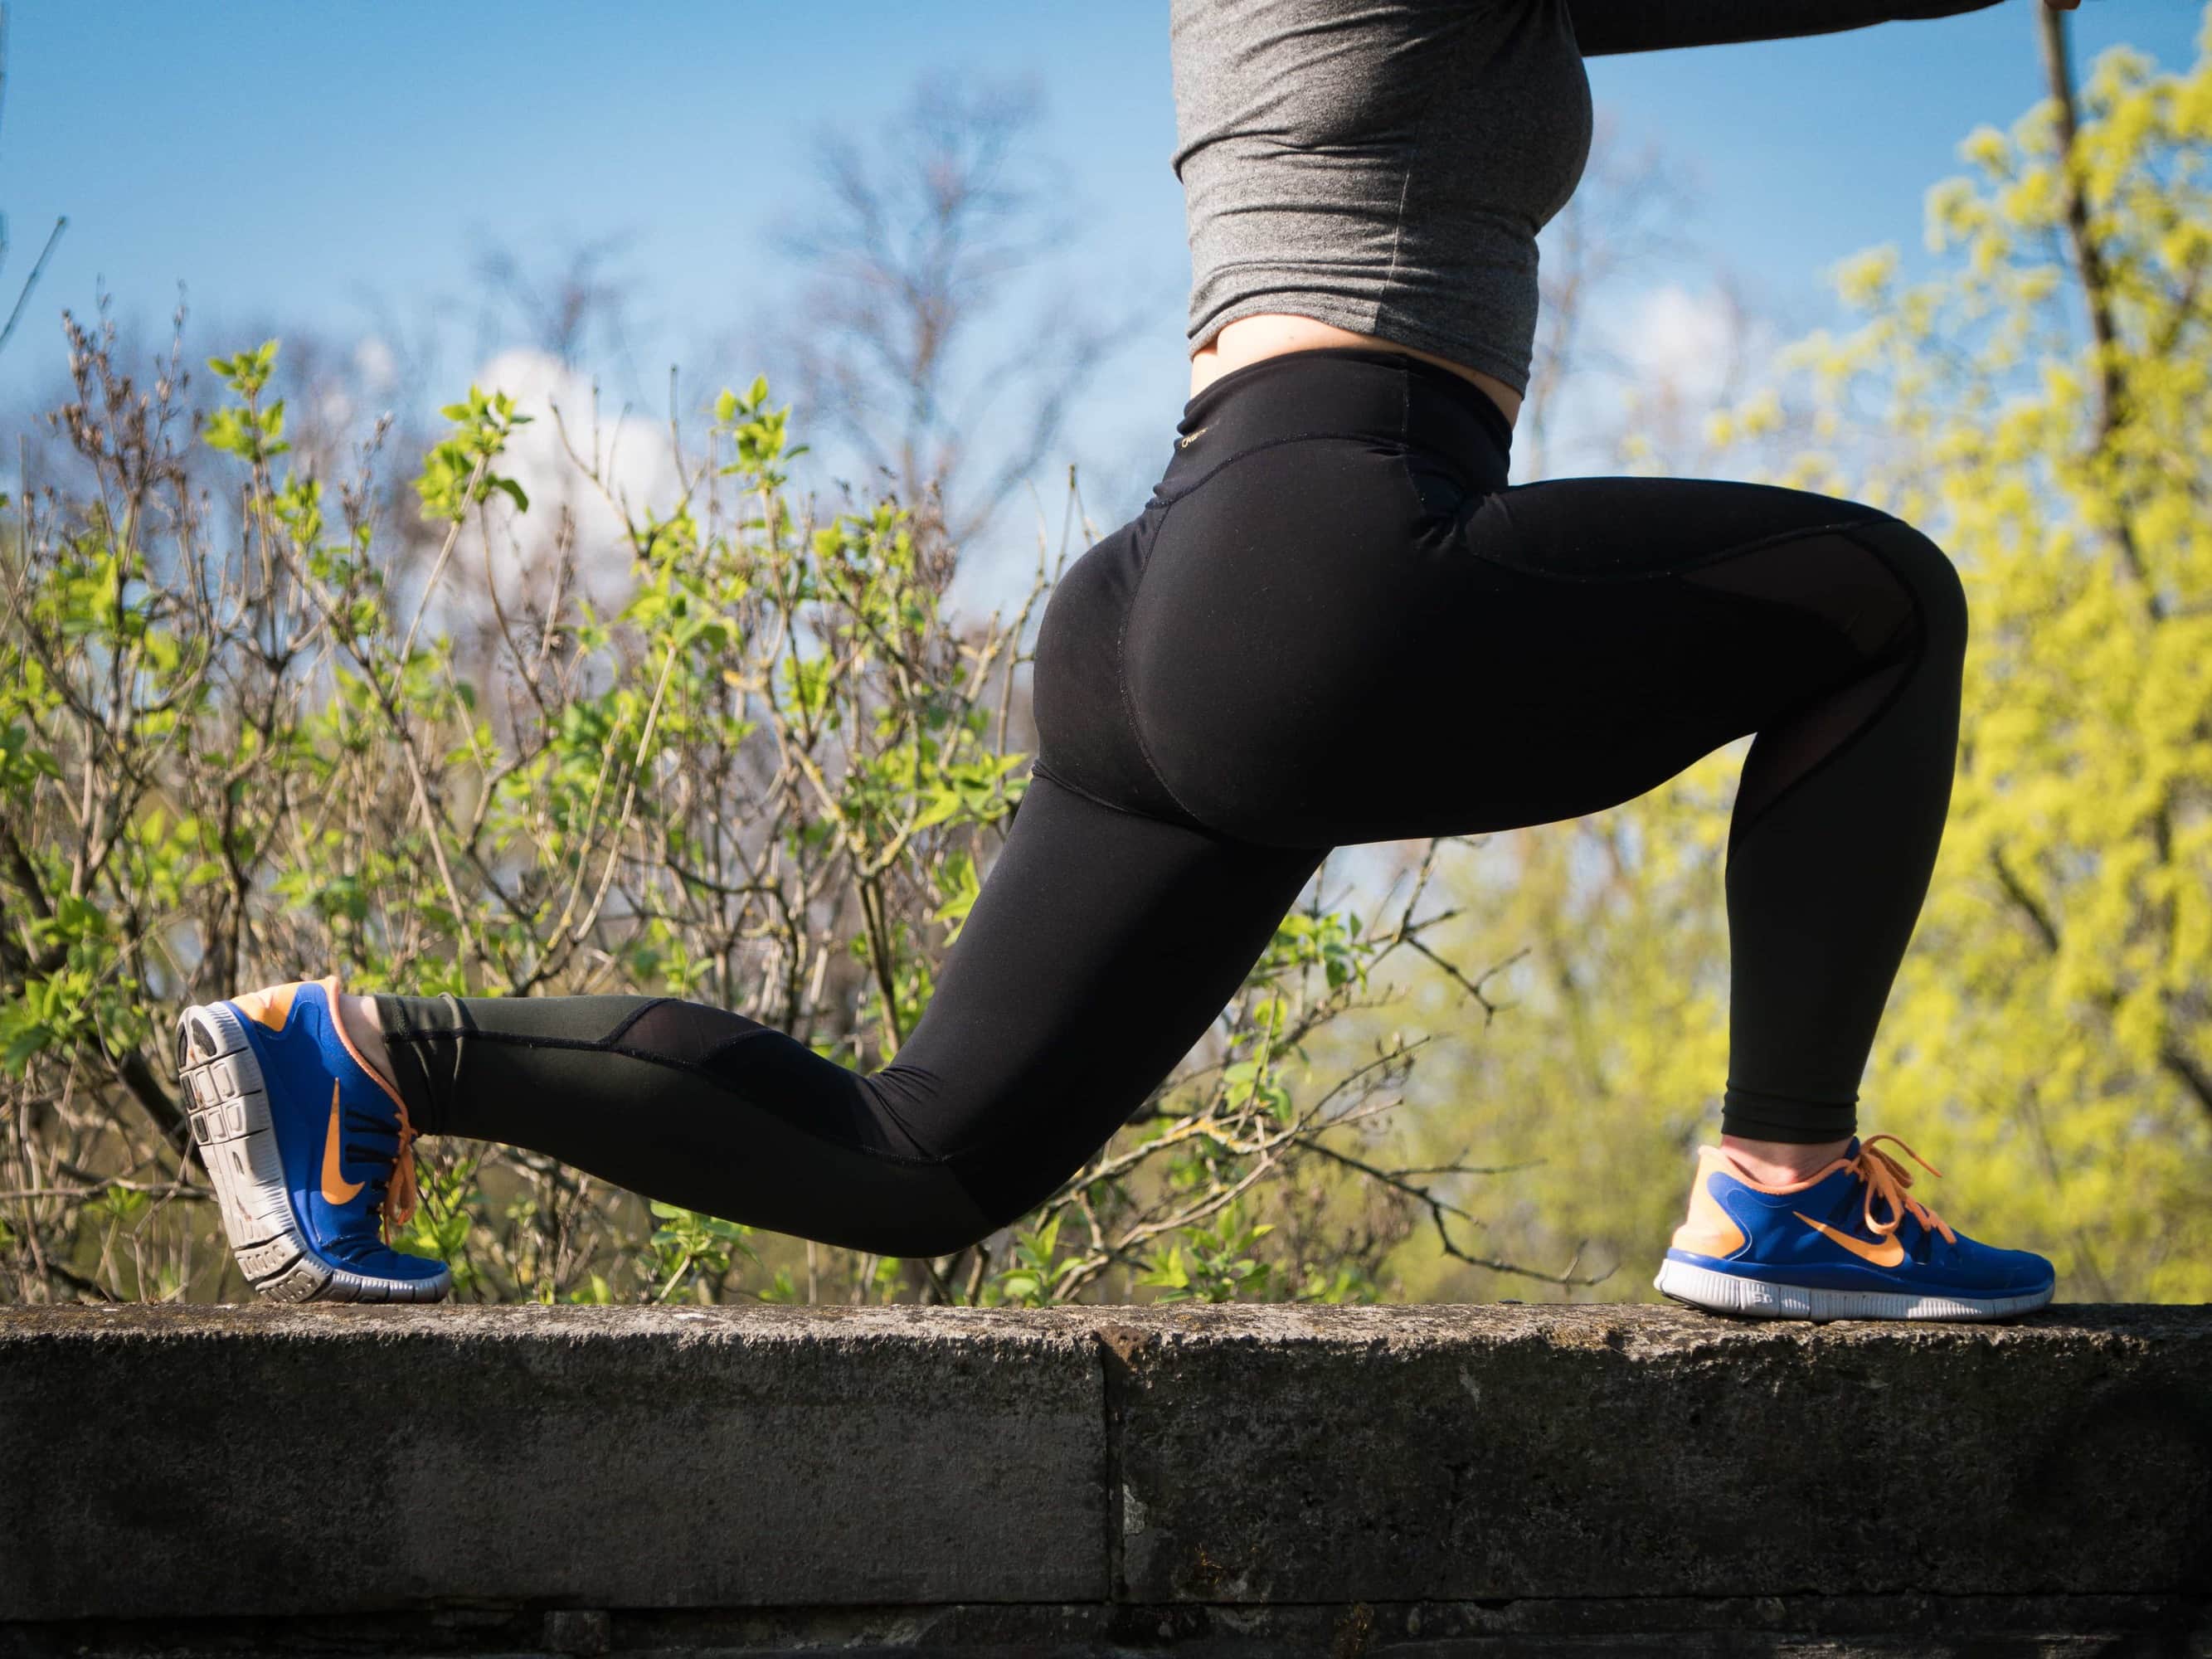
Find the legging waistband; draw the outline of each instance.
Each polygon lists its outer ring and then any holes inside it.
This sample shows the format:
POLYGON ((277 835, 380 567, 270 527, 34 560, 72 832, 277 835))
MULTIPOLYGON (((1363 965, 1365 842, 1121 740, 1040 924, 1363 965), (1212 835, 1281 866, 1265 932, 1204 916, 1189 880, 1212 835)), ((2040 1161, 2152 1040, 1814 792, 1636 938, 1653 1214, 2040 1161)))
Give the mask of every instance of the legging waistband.
POLYGON ((1496 489, 1505 486, 1513 427, 1487 393, 1449 369, 1403 354, 1365 347, 1330 347, 1288 352, 1247 364, 1218 377, 1187 402, 1177 428, 1178 441, 1158 487, 1161 495, 1178 495, 1215 465, 1267 444, 1306 437, 1352 436, 1404 446, 1440 456, 1473 480, 1496 489))

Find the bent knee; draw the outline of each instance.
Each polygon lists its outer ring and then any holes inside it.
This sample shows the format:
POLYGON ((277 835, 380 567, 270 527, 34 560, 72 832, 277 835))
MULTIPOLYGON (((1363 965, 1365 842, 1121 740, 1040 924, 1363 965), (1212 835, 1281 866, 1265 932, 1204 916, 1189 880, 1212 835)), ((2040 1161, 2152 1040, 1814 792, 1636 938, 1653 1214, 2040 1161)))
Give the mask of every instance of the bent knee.
POLYGON ((997 1229, 994 1224, 934 1221, 902 1225, 893 1232, 873 1234, 864 1247, 884 1257, 914 1260, 933 1260, 957 1255, 980 1243, 997 1229))
POLYGON ((847 1194, 851 1211, 833 1231, 810 1234, 824 1243, 902 1259, 938 1258, 955 1255, 986 1239, 1000 1224, 946 1161, 876 1164, 871 1176, 847 1194))
POLYGON ((1969 617, 1967 596, 1955 562, 1942 547, 1917 528, 1894 518, 1852 527, 1850 533, 1869 543, 1891 572, 1907 589, 1920 618, 1923 650, 1935 654, 1962 654, 1968 636, 1969 617))
POLYGON ((1003 1148, 994 1156, 957 1154, 934 1165, 914 1166, 906 1200, 895 1217, 880 1212, 868 1224, 864 1248, 902 1258, 937 1258, 957 1254, 1028 1216, 1058 1189, 1069 1172, 1061 1158, 1038 1158, 1036 1149, 1015 1137, 1014 1148, 1003 1148))

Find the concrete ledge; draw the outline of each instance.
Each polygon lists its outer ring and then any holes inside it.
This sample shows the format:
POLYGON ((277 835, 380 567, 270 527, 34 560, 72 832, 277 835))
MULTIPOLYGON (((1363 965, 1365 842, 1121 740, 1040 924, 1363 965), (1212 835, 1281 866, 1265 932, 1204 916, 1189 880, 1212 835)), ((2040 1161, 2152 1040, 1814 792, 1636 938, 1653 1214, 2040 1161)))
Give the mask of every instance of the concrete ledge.
POLYGON ((967 1604, 921 1607, 586 1612, 479 1607, 421 1613, 168 1621, 84 1620, 0 1626, 0 1659, 237 1659, 237 1656, 551 1656, 645 1653, 695 1659, 780 1659, 834 1653, 844 1659, 1127 1659, 1127 1656, 1171 1653, 1178 1659, 1278 1659, 1286 1655, 1357 1659, 1516 1659, 1516 1656, 1772 1656, 1774 1659, 2185 1659, 2212 1653, 2212 1632, 2203 1602, 2169 1597, 1912 1597, 1674 1598, 1650 1601, 1310 1605, 967 1604))
POLYGON ((529 1619, 531 1650, 585 1651, 634 1620, 722 1620, 684 1651, 804 1652, 807 1620, 844 1651, 1135 1651, 1138 1637, 1196 1653, 1366 1621, 1350 1651, 1493 1652, 1493 1641, 1763 1628, 1770 1644, 1852 1607, 1869 1640, 1891 1619, 1984 1618, 2030 1642, 2049 1634, 2163 1631, 2156 1652, 2196 1652, 2212 1589, 2212 1307, 2056 1305, 2014 1325, 1759 1324, 1647 1306, 962 1310, 276 1307, 0 1310, 0 1652, 45 1653, 78 1620, 114 1620, 115 1650, 218 1620, 277 1645, 263 1621, 336 1614, 529 1619), (576 1615, 550 1638, 534 1620, 576 1615))

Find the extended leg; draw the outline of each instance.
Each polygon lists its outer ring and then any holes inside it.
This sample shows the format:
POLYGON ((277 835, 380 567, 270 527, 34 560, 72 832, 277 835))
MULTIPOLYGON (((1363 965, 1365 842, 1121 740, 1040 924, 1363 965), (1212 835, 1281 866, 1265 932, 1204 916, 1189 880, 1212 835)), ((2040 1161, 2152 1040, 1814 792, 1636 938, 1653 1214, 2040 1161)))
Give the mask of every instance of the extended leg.
POLYGON ((645 997, 475 999, 379 997, 385 1036, 416 1127, 536 1149, 653 1199, 830 1243, 905 1256, 947 1255, 1035 1207, 1103 1144, 1205 1032, 1256 960, 1326 851, 1258 848, 1100 805, 1042 775, 1034 780, 920 1023, 892 1063, 870 1076, 854 1073, 775 1030, 719 1008, 645 997))

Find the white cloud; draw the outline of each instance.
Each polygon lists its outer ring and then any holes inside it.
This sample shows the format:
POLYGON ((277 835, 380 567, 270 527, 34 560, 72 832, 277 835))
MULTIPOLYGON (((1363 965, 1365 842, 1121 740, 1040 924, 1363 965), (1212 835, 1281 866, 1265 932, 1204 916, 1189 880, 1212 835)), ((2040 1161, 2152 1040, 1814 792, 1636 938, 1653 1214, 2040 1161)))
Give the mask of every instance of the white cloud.
POLYGON ((380 393, 392 388, 397 382, 397 362, 391 347, 380 337, 373 335, 365 337, 356 345, 353 359, 355 367, 369 392, 380 393))
MULTIPOLYGON (((495 468, 520 483, 531 503, 526 515, 498 514, 510 520, 512 532, 495 531, 491 565, 502 605, 519 600, 527 582, 538 592, 549 581, 564 506, 575 520, 574 546, 579 587, 603 611, 620 603, 631 586, 629 548, 620 513, 564 449, 561 435, 586 464, 595 464, 606 492, 626 504, 629 516, 641 523, 648 510, 664 514, 672 506, 680 483, 664 424, 602 403, 595 434, 592 382, 546 353, 516 349, 498 355, 477 370, 471 380, 487 392, 504 392, 532 422, 515 430, 495 468)), ((472 551, 480 586, 484 554, 478 544, 472 551)))
POLYGON ((1632 366, 1639 381, 1653 387, 1669 382, 1681 398, 1697 404, 1717 397, 1724 384, 1730 348, 1730 314, 1724 297, 1713 290, 1693 295, 1674 283, 1644 292, 1628 305, 1618 330, 1620 353, 1632 366))
POLYGON ((325 429, 335 433, 343 433, 348 428, 355 415, 355 405, 342 387, 334 381, 325 385, 315 400, 315 416, 325 429))

